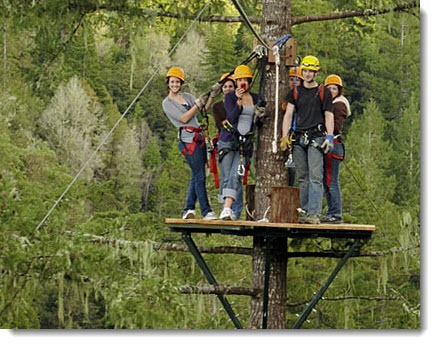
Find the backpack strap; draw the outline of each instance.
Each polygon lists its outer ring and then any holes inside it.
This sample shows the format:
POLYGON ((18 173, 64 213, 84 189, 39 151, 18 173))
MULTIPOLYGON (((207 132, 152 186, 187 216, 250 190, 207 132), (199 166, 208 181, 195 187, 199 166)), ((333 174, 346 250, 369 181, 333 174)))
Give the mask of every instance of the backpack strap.
POLYGON ((324 84, 320 84, 318 87, 319 91, 319 97, 322 104, 323 104, 324 100, 325 86, 324 84))

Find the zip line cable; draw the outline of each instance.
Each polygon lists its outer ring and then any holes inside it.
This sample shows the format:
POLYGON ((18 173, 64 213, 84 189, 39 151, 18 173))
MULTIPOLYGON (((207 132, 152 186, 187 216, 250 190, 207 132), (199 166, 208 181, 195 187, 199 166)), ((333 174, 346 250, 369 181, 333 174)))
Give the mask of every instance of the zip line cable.
MULTIPOLYGON (((80 175, 104 144, 107 139, 116 128, 149 84, 160 69, 160 67, 157 67, 154 73, 143 87, 124 112, 107 135, 105 135, 101 142, 91 156, 85 163, 67 187, 48 212, 35 229, 34 234, 40 229, 63 198, 76 181, 80 175)), ((209 2, 207 2, 197 16, 178 41, 168 54, 167 56, 171 56, 174 51, 194 25, 198 20, 202 14, 209 5, 209 2)), ((4 305, 0 310, 0 315, 7 309, 18 296, 21 290, 23 290, 29 279, 25 279, 23 283, 13 296, 11 300, 4 305)), ((31 271, 30 270, 35 260, 31 260, 28 264, 27 271, 31 271)), ((45 261, 44 266, 48 263, 45 261)))
MULTIPOLYGON (((84 164, 78 172, 70 183, 56 201, 35 229, 36 232, 42 227, 45 222, 67 193, 77 180, 81 174, 106 142, 109 137, 124 118, 129 111, 148 86, 153 79, 159 71, 161 67, 157 67, 152 75, 139 92, 127 108, 116 122, 112 128, 103 138, 88 160, 84 164)), ((199 13, 168 54, 167 57, 171 56, 174 51, 201 16, 205 10, 209 6, 209 2, 207 2, 199 13)))
POLYGON ((264 45, 267 49, 271 50, 271 49, 268 44, 264 42, 264 41, 261 37, 256 31, 253 27, 252 24, 249 19, 242 7, 239 3, 238 0, 232 0, 232 2, 238 11, 245 21, 248 26, 255 36, 259 41, 262 45, 264 45))

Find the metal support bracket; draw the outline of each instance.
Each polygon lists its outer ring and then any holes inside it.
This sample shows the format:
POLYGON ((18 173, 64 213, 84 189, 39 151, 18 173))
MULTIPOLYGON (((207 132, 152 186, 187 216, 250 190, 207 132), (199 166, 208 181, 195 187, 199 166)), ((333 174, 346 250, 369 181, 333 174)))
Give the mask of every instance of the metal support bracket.
MULTIPOLYGON (((199 266, 203 272, 209 283, 214 286, 219 286, 211 271, 202 256, 198 248, 191 237, 190 232, 182 231, 182 238, 188 247, 190 251, 195 258, 199 266)), ((230 304, 223 294, 217 294, 217 296, 221 302, 224 308, 230 317, 234 324, 237 329, 243 329, 243 327, 239 321, 230 304)))
POLYGON ((350 248, 337 265, 325 283, 320 289, 318 293, 316 293, 310 303, 296 322, 293 326, 293 329, 299 329, 305 321, 320 299, 321 299, 333 280, 344 265, 351 256, 360 243, 360 239, 356 239, 350 248))

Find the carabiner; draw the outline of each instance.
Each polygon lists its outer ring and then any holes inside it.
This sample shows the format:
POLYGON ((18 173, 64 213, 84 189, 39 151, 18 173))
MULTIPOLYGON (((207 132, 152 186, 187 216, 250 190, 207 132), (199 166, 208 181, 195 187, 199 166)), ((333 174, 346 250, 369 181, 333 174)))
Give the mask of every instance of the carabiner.
POLYGON ((238 175, 240 176, 244 176, 245 172, 245 166, 243 164, 239 164, 237 171, 238 175))

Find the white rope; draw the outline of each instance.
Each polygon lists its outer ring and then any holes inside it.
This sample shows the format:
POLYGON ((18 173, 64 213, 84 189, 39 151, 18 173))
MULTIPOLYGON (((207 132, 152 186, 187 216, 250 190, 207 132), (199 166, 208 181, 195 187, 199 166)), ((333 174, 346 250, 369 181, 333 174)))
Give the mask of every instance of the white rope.
MULTIPOLYGON (((104 136, 100 143, 90 157, 80 169, 73 179, 53 205, 35 229, 36 232, 42 227, 45 222, 67 193, 77 180, 81 174, 106 142, 109 137, 124 118, 131 108, 142 94, 159 71, 161 67, 157 67, 153 74, 136 96, 108 133, 104 136)), ((203 8, 198 14, 194 20, 183 34, 175 45, 168 54, 168 57, 172 55, 172 54, 202 14, 209 5, 208 1, 203 8)))
POLYGON ((274 45, 272 49, 275 60, 276 71, 275 82, 275 111, 274 132, 274 138, 272 142, 272 149, 273 153, 277 153, 278 149, 277 150, 278 132, 278 126, 279 104, 279 70, 280 60, 279 49, 278 45, 274 45))

